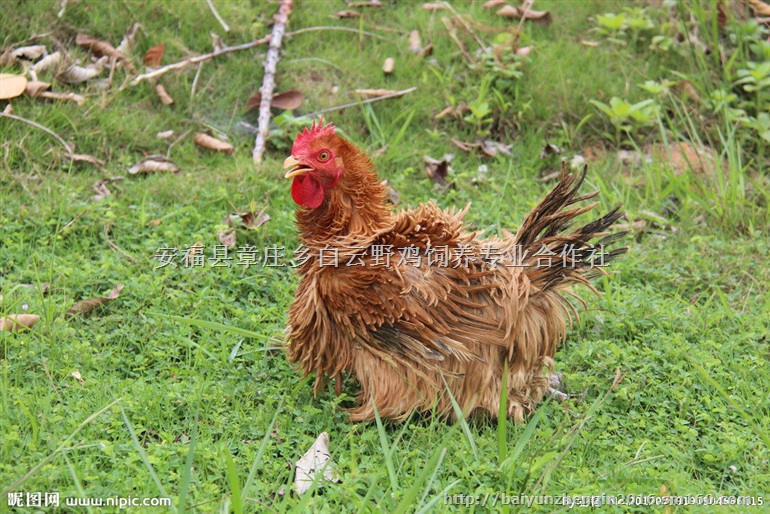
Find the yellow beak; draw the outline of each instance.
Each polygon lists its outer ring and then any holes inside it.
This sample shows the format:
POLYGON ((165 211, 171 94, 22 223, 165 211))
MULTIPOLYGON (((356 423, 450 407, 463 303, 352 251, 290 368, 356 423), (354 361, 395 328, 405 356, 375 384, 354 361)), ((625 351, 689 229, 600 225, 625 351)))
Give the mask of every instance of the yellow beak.
POLYGON ((288 168, 292 168, 285 174, 285 178, 290 178, 304 174, 311 170, 312 168, 303 165, 293 156, 289 156, 284 160, 282 167, 284 169, 288 168))

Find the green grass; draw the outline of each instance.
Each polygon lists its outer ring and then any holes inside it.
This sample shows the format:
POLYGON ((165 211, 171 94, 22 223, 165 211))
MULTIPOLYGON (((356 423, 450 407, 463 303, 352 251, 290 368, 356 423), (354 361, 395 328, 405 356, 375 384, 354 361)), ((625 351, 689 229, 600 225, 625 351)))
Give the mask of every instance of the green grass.
MULTIPOLYGON (((290 267, 168 267, 157 269, 156 250, 165 245, 183 250, 201 240, 208 256, 228 212, 265 209, 272 219, 256 230, 238 229, 238 245, 297 247, 292 201, 280 167, 294 132, 273 139, 265 163, 256 171, 251 159, 253 136, 240 129, 241 120, 256 126, 256 113, 244 113, 245 100, 262 85, 261 48, 205 62, 192 96, 194 68, 165 75, 161 81, 177 103, 163 107, 147 83, 119 90, 126 76, 118 69, 109 90, 90 85, 54 87, 87 95, 84 106, 19 98, 12 101, 14 114, 47 126, 83 152, 105 160, 106 169, 62 162, 63 147, 44 131, 0 117, 0 314, 38 313, 42 320, 28 332, 0 334, 0 511, 6 508, 6 492, 59 491, 62 497, 170 497, 176 511, 291 512, 393 512, 468 511, 464 506, 445 506, 445 499, 471 494, 487 501, 469 511, 488 512, 495 494, 599 495, 603 494, 751 496, 770 495, 770 256, 767 145, 709 111, 672 93, 656 123, 639 127, 619 141, 625 149, 682 140, 709 147, 728 163, 724 175, 676 174, 664 160, 627 166, 614 157, 617 147, 602 135, 615 129, 588 100, 607 102, 613 95, 635 103, 649 97, 637 85, 686 74, 703 95, 732 81, 713 58, 688 52, 652 54, 644 41, 613 45, 593 31, 597 14, 622 11, 626 1, 537 1, 534 8, 553 12, 552 26, 525 25, 522 43, 536 46, 487 137, 513 145, 511 156, 487 159, 460 151, 448 139, 474 140, 477 127, 463 120, 432 118, 448 104, 474 101, 481 93, 482 76, 468 67, 442 21, 448 11, 426 12, 407 2, 390 2, 355 21, 330 18, 344 3, 298 1, 289 30, 320 25, 355 27, 385 36, 384 40, 347 32, 317 31, 289 38, 278 72, 278 90, 301 89, 306 98, 299 115, 354 101, 348 91, 357 88, 419 89, 407 96, 326 115, 350 139, 375 154, 379 172, 399 192, 402 206, 433 199, 446 208, 473 202, 468 219, 480 230, 513 229, 549 188, 536 177, 558 167, 558 157, 537 159, 546 140, 564 147, 569 157, 589 147, 604 147, 608 154, 590 165, 585 190, 599 189, 604 212, 622 200, 630 220, 646 219, 647 227, 628 236, 629 253, 610 267, 616 274, 597 281, 600 299, 581 291, 590 306, 555 359, 575 397, 566 402, 548 401, 523 425, 470 421, 452 425, 415 417, 398 426, 384 421, 351 425, 343 409, 352 402, 357 386, 348 380, 340 398, 330 389, 316 397, 278 349, 297 280, 290 267), (339 484, 321 484, 301 498, 293 494, 294 464, 322 431, 328 431, 339 484), (454 189, 440 190, 423 175, 421 158, 453 153, 454 189), (179 174, 128 175, 127 169, 147 154, 167 154, 183 169, 179 174), (236 150, 232 157, 195 148, 191 134, 212 129, 226 133, 236 150), (106 295, 118 282, 125 285, 120 297, 97 311, 70 319, 64 315, 77 300, 106 295), (407 48, 408 31, 416 29, 436 47, 430 61, 417 59, 407 48), (92 184, 104 177, 124 177, 108 184, 112 196, 92 202, 92 184), (154 135, 169 129, 193 132, 172 147, 154 135), (396 59, 396 73, 385 78, 380 65, 388 55, 396 59), (472 183, 481 163, 490 169, 484 182, 472 183), (600 47, 581 46, 580 40, 600 41, 600 47), (617 369, 626 373, 613 389, 617 369)), ((78 29, 116 44, 133 21, 143 24, 133 55, 136 64, 148 48, 166 41, 164 64, 211 50, 211 30, 233 45, 264 35, 277 2, 213 2, 232 29, 227 35, 202 2, 70 2, 61 21, 52 2, 12 2, 0 22, 0 44, 60 44, 84 60, 88 55, 73 44, 78 29)), ((489 27, 507 25, 476 3, 455 2, 456 9, 489 27)), ((704 0, 695 11, 707 27, 714 3, 704 0)), ((666 23, 668 12, 648 9, 657 28, 666 23)), ((495 34, 477 30, 486 42, 495 34)), ((136 513, 170 509, 135 508, 136 513)), ((469 52, 479 48, 466 36, 469 52)))

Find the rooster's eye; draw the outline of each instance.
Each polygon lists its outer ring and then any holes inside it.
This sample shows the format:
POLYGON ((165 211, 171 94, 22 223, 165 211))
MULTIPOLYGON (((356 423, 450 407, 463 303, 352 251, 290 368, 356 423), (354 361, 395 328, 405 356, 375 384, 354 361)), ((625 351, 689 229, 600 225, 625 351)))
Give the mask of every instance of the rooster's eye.
POLYGON ((325 150, 319 153, 317 157, 318 161, 323 162, 325 162, 329 160, 331 156, 329 152, 325 150))

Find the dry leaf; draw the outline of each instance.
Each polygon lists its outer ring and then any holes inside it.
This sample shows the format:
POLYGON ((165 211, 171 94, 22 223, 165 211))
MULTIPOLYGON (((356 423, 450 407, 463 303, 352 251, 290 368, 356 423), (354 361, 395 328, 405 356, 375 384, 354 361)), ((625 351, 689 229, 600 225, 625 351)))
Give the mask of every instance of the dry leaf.
POLYGON ((525 57, 529 56, 531 52, 534 48, 534 45, 528 45, 530 46, 521 47, 516 50, 515 54, 518 56, 525 57))
POLYGON ((505 0, 490 0, 485 3, 482 6, 483 9, 489 9, 500 6, 501 5, 505 3, 505 0))
POLYGON ((85 154, 73 154, 67 153, 62 159, 75 162, 87 162, 96 166, 102 169, 105 167, 105 162, 91 155, 85 154))
POLYGON ((419 53, 422 49, 421 38, 419 30, 412 30, 409 35, 409 50, 415 53, 419 53))
POLYGON ((422 10, 435 11, 447 9, 446 5, 442 3, 426 3, 422 4, 422 10))
POLYGON ((256 229, 265 223, 270 220, 270 216, 264 211, 257 213, 250 211, 251 212, 239 213, 232 213, 227 216, 226 221, 229 226, 233 226, 238 223, 245 228, 250 229, 256 229))
POLYGON ((95 67, 84 67, 72 64, 55 77, 61 82, 69 84, 76 84, 88 81, 100 74, 102 70, 101 66, 95 67))
POLYGON ((550 143, 546 143, 540 152, 539 159, 544 159, 551 155, 563 153, 564 150, 556 145, 550 143))
POLYGON ((42 73, 50 71, 56 71, 61 61, 61 53, 57 51, 44 57, 39 61, 34 64, 31 69, 37 73, 42 73))
POLYGON ((3 110, 3 114, 7 114, 8 115, 13 113, 13 107, 11 103, 7 103, 7 104, 3 110))
POLYGON ((383 64, 383 72, 388 75, 393 73, 395 64, 395 60, 393 58, 389 57, 387 58, 386 58, 383 64))
POLYGON ((28 81, 26 77, 22 75, 8 74, 2 73, 0 76, 0 100, 5 100, 21 96, 25 91, 28 81))
POLYGON ((231 232, 218 232, 217 235, 218 239, 221 244, 231 248, 234 248, 236 245, 236 235, 235 230, 231 232))
POLYGON ((749 4, 756 14, 760 16, 770 16, 770 4, 765 3, 760 0, 748 0, 749 4))
POLYGON ((212 31, 211 30, 210 35, 212 37, 213 43, 213 48, 214 52, 219 52, 223 51, 226 47, 226 46, 221 39, 222 38, 212 31))
POLYGON ((85 381, 79 371, 75 370, 71 372, 71 376, 77 380, 82 383, 85 383, 85 381))
POLYGON ((32 327, 40 320, 40 316, 32 314, 12 314, 6 317, 0 317, 0 331, 18 331, 32 327))
POLYGON ((82 105, 86 100, 84 96, 75 93, 69 92, 64 93, 48 91, 44 91, 37 94, 36 98, 48 99, 62 101, 72 101, 78 105, 82 105))
POLYGON ((147 224, 147 226, 152 227, 157 227, 161 225, 162 223, 162 219, 152 219, 154 220, 150 220, 147 224))
MULTIPOLYGON (((46 294, 50 288, 50 283, 40 283, 39 285, 33 284, 20 284, 20 287, 30 290, 37 290, 42 294, 46 294)), ((0 301, 2 298, 0 295, 0 301)))
POLYGON ((490 140, 482 140, 480 143, 479 148, 487 155, 491 157, 497 156, 499 154, 510 155, 512 147, 512 145, 506 145, 502 143, 496 141, 490 140))
POLYGON ((119 297, 120 294, 123 288, 123 284, 117 284, 107 297, 99 297, 82 300, 73 305, 66 314, 69 318, 79 314, 83 314, 91 311, 119 297))
POLYGON ((111 179, 102 179, 93 184, 92 188, 97 194, 90 198, 94 201, 98 201, 103 199, 112 194, 106 185, 111 179))
POLYGON ((160 155, 151 155, 131 167, 128 171, 129 174, 133 174, 159 172, 177 172, 181 169, 176 164, 164 156, 160 155))
POLYGON ((202 133, 198 133, 194 139, 194 143, 199 146, 212 150, 225 153, 231 155, 234 149, 232 145, 228 143, 202 133))
POLYGON ((329 452, 329 437, 328 433, 322 432, 310 448, 296 463, 296 469, 295 484, 298 494, 302 495, 312 486, 315 480, 316 473, 322 473, 322 479, 326 481, 338 482, 339 480, 335 475, 332 468, 333 464, 329 452))
POLYGON ((430 157, 431 156, 424 156, 423 159, 424 169, 427 176, 432 180, 443 187, 447 187, 449 184, 446 179, 450 168, 449 164, 453 158, 453 154, 445 154, 442 160, 438 160, 430 157))
POLYGON ((438 119, 442 118, 447 115, 451 114, 455 117, 461 117, 470 112, 470 108, 464 103, 462 103, 457 106, 448 106, 440 112, 438 114, 434 115, 434 119, 438 119))
POLYGON ((591 47, 599 47, 601 43, 592 41, 585 40, 581 40, 580 43, 581 45, 591 47))
POLYGON ((124 55, 129 55, 135 42, 137 32, 140 27, 140 22, 135 22, 128 28, 124 36, 116 50, 124 55))
POLYGON ((165 131, 159 132, 156 134, 156 138, 167 140, 172 138, 175 134, 175 130, 169 130, 165 131))
POLYGON ((360 17, 361 13, 358 12, 353 10, 341 10, 336 13, 337 18, 343 19, 346 18, 353 18, 360 17))
POLYGON ((156 93, 161 101, 165 105, 170 105, 174 103, 174 101, 166 91, 162 84, 157 84, 154 89, 155 89, 156 93))
POLYGON ((45 46, 41 45, 35 45, 31 46, 27 46, 18 48, 12 51, 10 55, 13 60, 17 60, 36 61, 47 54, 47 50, 45 46))
POLYGON ((32 97, 36 97, 39 93, 49 89, 51 85, 48 83, 40 81, 31 81, 26 84, 25 89, 25 95, 32 97))
POLYGON ((108 42, 95 39, 89 35, 80 32, 76 37, 76 43, 84 49, 89 49, 95 56, 100 57, 105 56, 113 58, 122 62, 130 72, 135 73, 137 71, 130 60, 117 50, 108 42))
POLYGON ((160 66, 164 53, 166 44, 162 43, 151 48, 146 52, 144 56, 143 63, 146 67, 156 67, 160 66))
POLYGON ((283 92, 273 96, 271 103, 271 106, 277 108, 285 110, 293 110, 298 108, 302 104, 303 98, 303 94, 298 90, 288 90, 290 91, 283 92))
POLYGON ((352 2, 348 4, 348 7, 354 8, 365 7, 383 7, 382 1, 378 0, 369 0, 371 1, 352 2))
POLYGON ((522 17, 526 20, 530 20, 540 24, 546 25, 551 23, 552 20, 550 12, 544 11, 535 11, 530 9, 525 11, 520 7, 514 7, 507 5, 497 11, 497 15, 510 19, 521 19, 522 17))

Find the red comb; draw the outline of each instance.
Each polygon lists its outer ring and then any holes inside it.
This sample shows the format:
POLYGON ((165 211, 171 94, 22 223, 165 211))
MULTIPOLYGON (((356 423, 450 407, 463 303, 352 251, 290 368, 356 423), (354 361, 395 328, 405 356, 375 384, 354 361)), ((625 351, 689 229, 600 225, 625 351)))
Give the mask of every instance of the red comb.
POLYGON ((310 128, 306 128, 298 134, 293 145, 292 151, 292 155, 299 155, 306 152, 312 140, 322 136, 335 134, 335 128, 332 122, 324 126, 323 123, 323 116, 322 116, 312 124, 310 128))

